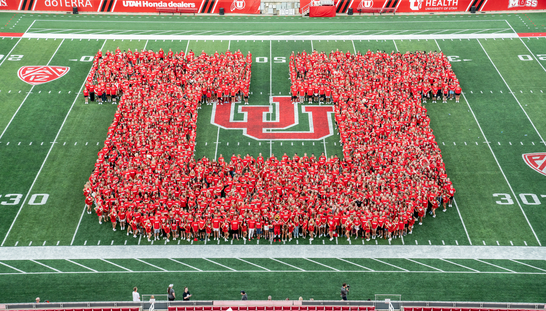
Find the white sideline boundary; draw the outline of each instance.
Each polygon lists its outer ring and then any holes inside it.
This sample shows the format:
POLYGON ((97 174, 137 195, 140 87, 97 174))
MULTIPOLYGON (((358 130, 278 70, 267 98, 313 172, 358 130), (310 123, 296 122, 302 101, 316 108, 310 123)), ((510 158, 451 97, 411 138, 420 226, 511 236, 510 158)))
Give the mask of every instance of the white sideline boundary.
POLYGON ((442 259, 503 259, 526 260, 546 260, 546 247, 534 246, 459 246, 425 245, 365 245, 250 245, 191 245, 186 246, 172 245, 135 245, 127 246, 123 245, 85 246, 13 246, 0 248, 0 261, 12 260, 89 259, 128 259, 139 258, 143 259, 160 258, 166 258, 199 271, 201 270, 173 258, 183 259, 187 258, 206 259, 225 258, 257 258, 270 259, 299 270, 304 270, 279 260, 285 258, 328 258, 337 259, 341 253, 344 259, 357 258, 367 258, 378 260, 383 258, 442 259))
POLYGON ((452 40, 475 39, 519 39, 519 36, 515 33, 467 34, 419 34, 413 35, 409 34, 405 35, 157 35, 153 34, 145 35, 113 34, 80 34, 76 33, 70 34, 46 33, 39 33, 27 32, 21 38, 38 39, 44 38, 51 39, 78 39, 101 40, 105 39, 112 40, 333 40, 331 41, 340 40, 423 40, 446 39, 452 40))

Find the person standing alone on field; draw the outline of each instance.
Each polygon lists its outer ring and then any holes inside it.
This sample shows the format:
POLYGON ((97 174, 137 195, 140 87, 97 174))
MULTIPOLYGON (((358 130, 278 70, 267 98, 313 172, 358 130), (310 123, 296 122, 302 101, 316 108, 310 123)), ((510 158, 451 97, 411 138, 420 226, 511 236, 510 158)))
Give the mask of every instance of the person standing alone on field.
POLYGON ((134 287, 132 294, 133 298, 133 302, 139 302, 140 300, 140 296, 137 290, 138 290, 137 287, 134 287))
POLYGON ((173 284, 170 284, 168 288, 168 300, 170 301, 174 301, 175 299, 175 292, 173 288, 173 284))

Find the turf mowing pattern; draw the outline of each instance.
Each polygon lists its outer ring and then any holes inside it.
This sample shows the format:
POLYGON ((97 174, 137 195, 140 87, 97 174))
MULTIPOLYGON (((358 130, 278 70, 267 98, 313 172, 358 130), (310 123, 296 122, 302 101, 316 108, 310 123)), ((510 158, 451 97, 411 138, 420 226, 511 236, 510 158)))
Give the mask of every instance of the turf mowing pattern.
MULTIPOLYGON (((544 27, 530 27, 529 18, 522 14, 434 15, 334 18, 329 24, 295 17, 228 17, 112 16, 45 14, 17 14, 2 31, 38 33, 95 33, 100 29, 103 34, 184 34, 230 36, 249 36, 247 40, 207 40, 203 37, 191 40, 87 39, 0 39, 0 106, 0 201, 17 205, 1 205, 0 234, 5 246, 52 245, 146 245, 150 242, 112 231, 109 222, 99 226, 96 216, 83 213, 82 186, 89 176, 117 107, 109 103, 85 105, 79 91, 91 64, 81 57, 94 55, 97 50, 136 49, 192 50, 196 53, 232 50, 251 51, 253 58, 250 104, 269 105, 269 96, 289 95, 288 58, 291 52, 305 50, 388 51, 442 50, 449 58, 465 94, 460 103, 426 104, 433 129, 450 177, 457 191, 455 205, 434 219, 428 217, 402 240, 394 239, 392 245, 470 245, 534 245, 546 241, 544 176, 535 172, 523 162, 521 154, 546 151, 542 139, 546 134, 546 84, 546 39, 489 39, 451 40, 449 34, 502 33, 523 32, 544 31, 544 27), (324 40, 317 38, 290 40, 255 40, 248 35, 378 35, 411 34, 447 34, 443 40, 324 40), (20 66, 48 65, 69 66, 71 70, 59 80, 32 87, 16 77, 20 66), (50 194, 45 205, 28 205, 33 194, 50 194)), ((542 301, 541 285, 545 282, 545 261, 517 260, 523 264, 508 260, 431 259, 349 258, 355 265, 340 260, 319 258, 295 258, 199 259, 168 259, 113 259, 105 261, 86 259, 72 260, 91 269, 63 260, 3 261, 27 274, 0 264, 1 286, 6 289, 3 301, 28 301, 23 284, 32 284, 38 294, 51 301, 74 300, 128 300, 130 288, 137 285, 143 293, 162 293, 166 284, 176 282, 179 294, 183 285, 189 285, 195 299, 236 299, 239 288, 247 290, 250 299, 264 299, 271 293, 275 299, 291 298, 337 299, 338 282, 352 284, 350 298, 368 299, 377 293, 401 293, 404 299, 474 300, 491 301, 542 301), (84 288, 108 288, 106 296, 101 293, 83 294, 84 288), (410 285, 416 282, 423 290, 417 291, 410 285), (301 293, 289 289, 301 288, 301 293)), ((261 142, 242 136, 241 131, 220 129, 210 123, 212 106, 203 105, 199 111, 196 157, 219 155, 273 153, 277 156, 310 153, 342 154, 337 131, 323 142, 261 142)), ((353 247, 389 243, 384 240, 365 242, 352 240, 353 247)), ((546 14, 526 14, 539 26, 546 20, 546 14)), ((348 244, 345 238, 332 241, 317 239, 312 244, 348 244)), ((294 239, 286 244, 306 246, 310 241, 294 239)), ((13 13, 0 13, 4 26, 13 13)), ((170 241, 171 245, 187 245, 186 241, 170 241)))

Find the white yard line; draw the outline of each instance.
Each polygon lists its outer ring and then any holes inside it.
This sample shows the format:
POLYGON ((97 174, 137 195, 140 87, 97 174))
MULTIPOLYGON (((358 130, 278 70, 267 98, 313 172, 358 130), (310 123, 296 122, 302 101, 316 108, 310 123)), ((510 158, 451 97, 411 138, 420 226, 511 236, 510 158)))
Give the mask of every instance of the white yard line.
POLYGON ((143 48, 143 50, 146 50, 147 45, 149 41, 150 40, 146 40, 145 44, 143 48))
MULTIPOLYGON (((511 192, 526 220, 529 226, 539 245, 541 246, 541 244, 537 236, 526 215, 513 189, 497 159, 495 154, 492 148, 490 143, 487 143, 487 145, 494 158, 494 159, 498 166, 511 192)), ((482 129, 480 124, 477 119, 466 97, 464 92, 462 92, 463 97, 473 116, 476 122, 485 141, 486 142, 488 142, 487 138, 482 129)))
POLYGON ((223 267, 228 269, 232 271, 238 271, 232 268, 219 263, 212 260, 206 258, 202 258, 202 259, 210 262, 223 267))
POLYGON ((381 263, 384 264, 391 266, 404 271, 409 272, 409 270, 399 267, 393 264, 388 263, 375 258, 369 258, 371 259, 381 263))
POLYGON ((196 270, 200 272, 204 271, 202 270, 197 268, 183 262, 181 262, 175 259, 171 258, 168 259, 170 260, 180 264, 196 270))
POLYGON ((473 259, 479 262, 487 264, 498 268, 501 269, 508 271, 512 273, 516 273, 515 271, 499 266, 482 260, 478 259, 473 259))
POLYGON ((4 63, 7 58, 9 58, 9 57, 14 49, 15 49, 21 40, 23 38, 19 38, 19 39, 9 52, 5 55, 3 59, 0 63, 0 66, 4 63))
MULTIPOLYGON (((1 246, 3 246, 17 219, 36 181, 55 143, 52 143, 50 148, 35 178, 20 207, 3 240, 1 246)), ((28 93, 24 100, 21 104, 12 118, 4 130, 3 135, 5 131, 21 107, 28 96, 28 93)), ((64 41, 64 38, 59 45, 57 49, 51 58, 48 63, 49 64, 53 58, 64 41)), ((66 120, 68 113, 54 140, 55 142, 66 120)), ((82 87, 82 89, 85 84, 85 80, 82 87)), ((81 93, 81 88, 80 90, 77 94, 81 93)), ((71 106, 69 113, 72 108, 71 106)), ((31 90, 34 88, 32 86, 31 90)), ((74 102, 77 100, 75 98, 74 102)), ((73 102, 72 106, 75 104, 73 102)), ((0 137, 1 139, 1 134, 0 137)))
MULTIPOLYGON (((86 81, 84 79, 84 81, 72 104, 72 105, 64 119, 60 129, 59 130, 45 159, 36 178, 31 187, 31 190, 33 185, 41 171, 42 168, 46 161, 48 156, 56 142, 57 138, 61 131, 79 95, 82 91, 82 90, 85 85, 86 81)), ((77 233, 79 229, 83 216, 85 212, 86 208, 85 204, 84 203, 84 207, 78 223, 72 239, 70 245, 72 245, 75 239, 77 233)), ((104 40, 103 44, 100 49, 101 50, 103 49, 105 45, 108 40, 104 40)), ((91 66, 86 77, 88 76, 92 69, 92 66, 91 66)), ((3 246, 4 241, 1 245, 3 246)), ((30 189, 29 192, 30 194, 30 189)), ((6 237, 7 239, 7 234, 6 237)))
POLYGON ((216 160, 218 159, 217 155, 218 151, 219 139, 220 130, 220 126, 218 126, 216 141, 216 145, 215 150, 214 159, 216 160))
POLYGON ((85 213, 86 209, 86 205, 84 203, 84 207, 81 214, 77 227, 75 231, 72 239, 70 245, 73 245, 73 243, 75 239, 77 233, 79 229, 79 227, 81 223, 83 216, 85 213))
POLYGON ((546 270, 544 269, 539 268, 529 264, 518 261, 517 260, 509 259, 510 261, 523 265, 536 269, 541 271, 546 272, 546 270))
POLYGON ((105 262, 118 267, 129 272, 135 272, 131 270, 115 263, 109 261, 105 259, 99 259, 105 262))
MULTIPOLYGON (((537 129, 529 116, 515 95, 515 94, 512 90, 494 63, 485 49, 481 43, 479 39, 477 39, 478 43, 479 43, 483 50, 501 78, 512 95, 526 116, 538 135, 543 143, 546 143, 541 135, 537 129)), ((531 54, 535 55, 532 53, 531 53, 531 54)))
POLYGON ((5 266, 9 268, 24 274, 28 273, 24 271, 23 271, 12 266, 2 262, 0 262, 0 264, 5 266))
POLYGON ((442 50, 438 43, 436 39, 434 39, 435 42, 440 52, 441 50, 442 52, 442 50))
POLYGON ((436 268, 432 266, 419 262, 418 261, 407 258, 405 259, 407 260, 414 263, 430 268, 441 272, 446 272, 438 268, 436 268))
MULTIPOLYGON (((545 72, 546 71, 545 67, 542 64, 537 58, 535 54, 535 53, 532 52, 522 39, 521 36, 519 39, 534 58, 542 68, 545 72)), ((507 20, 506 22, 512 30, 515 34, 516 33, 512 26, 511 25, 507 20)))
MULTIPOLYGON (((94 39, 139 40, 250 40, 324 40, 328 41, 343 40, 402 40, 417 39, 422 40, 445 39, 446 34, 407 34, 403 35, 385 34, 381 35, 384 31, 362 35, 350 35, 352 34, 338 35, 329 34, 323 35, 313 35, 309 33, 302 35, 292 35, 288 34, 280 35, 258 35, 244 34, 240 33, 231 35, 200 35, 184 34, 180 32, 171 35, 143 34, 99 34, 91 33, 87 34, 53 33, 24 33, 23 38, 75 39, 94 39)), ((451 39, 514 39, 519 39, 519 35, 512 33, 487 33, 483 34, 448 34, 451 39)))
POLYGON ((152 264, 140 259, 136 258, 133 258, 136 260, 143 263, 155 268, 163 271, 169 271, 165 269, 158 266, 152 264))
POLYGON ((353 47, 355 55, 357 52, 354 42, 354 40, 351 40, 353 47))
MULTIPOLYGON (((209 270, 205 271, 132 271, 102 271, 94 272, 90 271, 80 272, 62 272, 62 274, 126 274, 135 273, 139 274, 146 273, 154 274, 161 273, 217 273, 262 273, 323 273, 327 272, 330 273, 341 273, 345 274, 350 273, 362 273, 366 274, 373 273, 375 274, 380 273, 400 273, 421 274, 425 273, 432 274, 476 274, 474 273, 483 274, 505 274, 512 275, 516 274, 521 275, 546 275, 546 272, 518 272, 514 273, 508 272, 483 272, 449 271, 442 272, 438 271, 377 271, 355 270, 350 270, 337 272, 320 270, 310 271, 278 270, 272 271, 250 270, 227 271, 223 270, 209 270)), ((55 272, 30 272, 24 274, 26 275, 37 275, 60 274, 55 272)), ((0 273, 0 275, 11 275, 18 274, 20 273, 0 273)))
MULTIPOLYGON (((434 21, 436 20, 428 21, 406 21, 402 20, 398 21, 383 21, 351 22, 349 23, 345 21, 335 22, 337 21, 329 21, 328 24, 345 24, 343 25, 352 24, 397 24, 420 23, 449 23, 488 22, 505 22, 504 19, 495 20, 491 19, 492 20, 450 20, 447 22, 442 20, 434 21)), ((301 25, 301 22, 292 22, 284 20, 279 20, 279 22, 269 21, 243 21, 235 20, 231 22, 228 19, 217 22, 211 21, 169 21, 168 24, 228 24, 232 23, 239 24, 296 24, 301 25)), ((38 19, 34 21, 57 22, 67 22, 72 24, 80 22, 81 23, 94 23, 107 24, 107 21, 100 20, 83 20, 79 21, 75 20, 40 20, 38 19)), ((146 23, 155 24, 165 24, 164 21, 120 21, 117 20, 110 23, 137 23, 142 24, 146 23)), ((305 24, 319 24, 324 25, 325 21, 306 21, 305 24)))
MULTIPOLYGON (((470 238, 466 227, 463 219, 457 204, 455 198, 453 198, 454 203, 458 213, 460 219, 466 234, 470 245, 472 245, 471 239, 470 238)), ((466 101, 466 98, 465 99, 466 101)))
POLYGON ((58 273, 63 273, 63 272, 59 270, 42 263, 35 260, 29 260, 32 262, 45 267, 52 270, 57 272, 58 273))
POLYGON ((376 271, 372 269, 361 265, 355 263, 344 259, 342 258, 337 258, 337 259, 351 264, 365 269, 371 271, 376 271))
MULTIPOLYGON (((33 89, 35 85, 34 84, 28 92, 24 99, 21 103, 16 111, 0 135, 0 139, 2 138, 8 128, 20 109, 22 107, 26 100, 32 92, 33 89)), ((64 39, 63 39, 55 51, 50 59, 46 65, 47 66, 48 66, 64 41, 64 39)), ((5 60, 7 57, 6 55, 5 60)))
POLYGON ((237 259, 248 264, 252 265, 267 271, 271 271, 271 270, 256 264, 240 258, 235 258, 237 259))
POLYGON ((277 259, 270 257, 271 258, 268 258, 272 260, 286 265, 301 271, 307 271, 303 269, 293 265, 287 263, 277 259))
POLYGON ((84 265, 77 262, 75 262, 69 259, 64 259, 67 261, 71 263, 79 266, 89 270, 93 272, 98 272, 98 271, 88 267, 84 265))
MULTIPOLYGON (((273 64, 272 57, 272 42, 273 41, 269 40, 270 44, 270 54, 269 58, 270 68, 270 73, 269 77, 270 81, 270 87, 268 96, 269 100, 270 111, 273 111, 273 109, 271 101, 273 95, 272 88, 272 62, 273 64)), ((270 148, 270 158, 273 153, 272 148, 273 143, 271 139, 269 142, 270 148)))
POLYGON ((337 271, 339 272, 340 270, 334 268, 329 266, 316 261, 312 260, 308 258, 302 258, 304 259, 311 262, 325 267, 332 270, 337 271))
POLYGON ((479 272, 481 271, 471 268, 468 267, 451 261, 441 258, 439 259, 446 262, 447 262, 451 264, 459 266, 466 269, 471 270, 475 272, 479 272))
POLYGON ((393 42, 397 52, 399 51, 399 50, 395 41, 394 39, 393 42))

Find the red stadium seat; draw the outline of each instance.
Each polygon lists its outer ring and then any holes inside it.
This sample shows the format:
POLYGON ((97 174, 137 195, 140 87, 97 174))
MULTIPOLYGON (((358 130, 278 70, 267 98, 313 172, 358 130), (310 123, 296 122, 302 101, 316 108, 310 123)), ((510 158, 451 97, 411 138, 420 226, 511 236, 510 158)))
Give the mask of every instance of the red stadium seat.
POLYGON ((277 311, 282 311, 282 307, 280 306, 274 306, 274 310, 277 311))
POLYGON ((291 311, 291 306, 283 306, 282 309, 284 311, 291 311))
POLYGON ((256 310, 259 311, 264 311, 265 309, 265 307, 261 306, 256 307, 256 310))
POLYGON ((274 308, 272 306, 268 306, 268 308, 267 306, 265 310, 268 311, 273 311, 274 308))
POLYGON ((442 308, 433 308, 433 311, 442 311, 442 308))
POLYGON ((212 307, 212 310, 215 311, 221 311, 221 307, 212 307))
POLYGON ((212 307, 208 306, 203 307, 203 310, 206 311, 211 311, 212 309, 212 307))
POLYGON ((307 306, 307 310, 310 311, 316 311, 316 306, 307 306))
POLYGON ((323 306, 317 306, 316 309, 316 311, 324 311, 325 309, 325 307, 323 306))
POLYGON ((333 311, 333 307, 331 306, 326 306, 324 307, 325 309, 323 310, 328 311, 333 311))
POLYGON ((336 311, 341 311, 341 307, 334 307, 333 310, 336 311))

